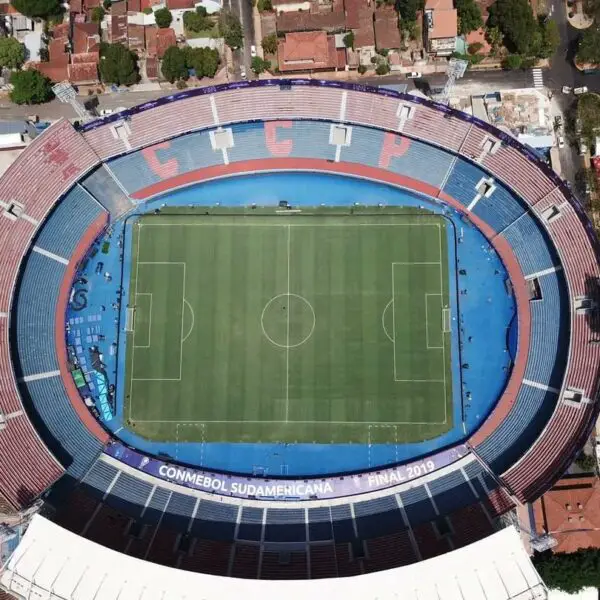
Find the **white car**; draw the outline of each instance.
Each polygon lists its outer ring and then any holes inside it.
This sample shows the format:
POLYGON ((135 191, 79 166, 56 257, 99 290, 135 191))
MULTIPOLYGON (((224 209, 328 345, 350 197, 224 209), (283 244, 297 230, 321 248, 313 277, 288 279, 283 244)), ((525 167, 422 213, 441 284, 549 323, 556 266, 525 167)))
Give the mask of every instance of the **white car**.
POLYGON ((107 108, 103 108, 105 109, 101 109, 100 114, 101 116, 105 116, 109 115, 113 113, 113 109, 107 108))
POLYGON ((240 68, 240 74, 242 79, 246 79, 247 77, 247 76, 244 64, 240 68))
POLYGON ((251 57, 253 57, 253 58, 257 56, 257 52, 256 47, 255 45, 251 45, 251 57))
POLYGON ((580 95, 584 94, 588 92, 588 90, 587 86, 581 86, 583 87, 578 87, 574 89, 574 94, 576 95, 580 95))
POLYGON ((406 76, 407 79, 417 79, 422 77, 422 73, 420 72, 410 72, 412 73, 408 73, 406 76))
POLYGON ((562 135, 559 135, 557 140, 558 148, 562 149, 563 148, 565 147, 565 143, 564 138, 562 135))
POLYGON ((571 94, 572 90, 572 88, 568 86, 563 86, 562 89, 562 93, 565 94, 571 94))

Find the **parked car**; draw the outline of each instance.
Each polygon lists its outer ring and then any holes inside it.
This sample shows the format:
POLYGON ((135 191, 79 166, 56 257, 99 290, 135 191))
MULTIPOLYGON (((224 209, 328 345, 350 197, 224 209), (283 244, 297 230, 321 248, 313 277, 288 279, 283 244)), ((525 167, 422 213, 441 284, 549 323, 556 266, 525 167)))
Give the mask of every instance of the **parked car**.
POLYGON ((572 88, 568 86, 563 86, 562 89, 562 93, 565 94, 571 94, 572 90, 572 88))
POLYGON ((100 114, 101 116, 105 116, 109 115, 113 113, 113 109, 107 108, 103 108, 105 109, 101 109, 100 114))
POLYGON ((255 45, 251 45, 251 57, 255 57, 257 56, 257 52, 256 47, 255 45))
POLYGON ((583 87, 578 87, 574 89, 574 94, 576 95, 580 95, 584 94, 588 92, 588 90, 587 86, 581 86, 583 87))
POLYGON ((558 148, 562 149, 563 148, 565 147, 565 143, 564 138, 561 134, 560 136, 559 134, 557 142, 558 144, 558 148))
POLYGON ((423 77, 421 72, 411 72, 406 75, 407 79, 415 79, 423 77))
POLYGON ((240 68, 240 74, 242 79, 246 79, 247 77, 247 76, 244 64, 240 68))

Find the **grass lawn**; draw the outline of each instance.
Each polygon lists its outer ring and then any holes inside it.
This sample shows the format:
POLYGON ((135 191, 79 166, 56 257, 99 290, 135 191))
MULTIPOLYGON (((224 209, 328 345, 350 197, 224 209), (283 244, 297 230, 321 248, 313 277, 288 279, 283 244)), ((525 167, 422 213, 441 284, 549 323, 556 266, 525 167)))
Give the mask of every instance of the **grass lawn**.
POLYGON ((432 214, 307 214, 296 215, 226 214, 218 216, 149 215, 141 218, 132 226, 132 271, 128 304, 135 307, 132 329, 127 339, 126 425, 146 438, 169 441, 219 441, 335 443, 399 443, 433 438, 452 428, 452 400, 447 240, 445 219, 432 214))

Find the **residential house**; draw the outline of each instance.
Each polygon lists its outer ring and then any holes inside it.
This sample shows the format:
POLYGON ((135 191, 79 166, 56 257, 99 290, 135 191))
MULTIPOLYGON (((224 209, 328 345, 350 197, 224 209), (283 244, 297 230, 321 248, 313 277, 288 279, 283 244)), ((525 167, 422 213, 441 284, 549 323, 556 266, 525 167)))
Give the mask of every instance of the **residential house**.
POLYGON ((553 552, 574 552, 580 548, 600 548, 600 479, 594 474, 583 475, 567 475, 560 480, 547 492, 539 499, 533 503, 533 509, 535 521, 535 529, 538 534, 549 534, 558 544, 553 548, 553 552))
POLYGON ((345 31, 345 16, 343 12, 338 11, 336 12, 317 13, 299 12, 286 12, 282 13, 277 16, 276 26, 279 33, 318 31, 323 31, 327 33, 333 33, 345 31))
POLYGON ((453 6, 452 0, 427 0, 425 6, 425 36, 428 52, 437 56, 447 56, 453 53, 456 48, 456 39, 458 32, 458 22, 457 11, 453 6))
POLYGON ((386 5, 382 5, 375 10, 375 18, 374 25, 376 46, 377 50, 398 50, 401 46, 401 36, 399 26, 398 14, 393 6, 386 5))
POLYGON ((100 39, 98 24, 94 23, 82 23, 76 22, 73 24, 72 43, 72 49, 73 53, 78 54, 99 51, 100 39))
POLYGON ((128 36, 128 22, 127 15, 117 15, 111 14, 108 32, 108 38, 111 43, 116 43, 127 44, 128 36))
POLYGON ((130 51, 131 50, 139 55, 145 50, 145 28, 143 25, 127 24, 127 40, 130 51))
POLYGON ((345 17, 346 28, 352 30, 354 34, 354 49, 358 54, 359 58, 358 62, 365 65, 370 64, 372 58, 375 54, 374 7, 374 2, 362 0, 344 0, 345 17))
POLYGON ((275 11, 279 14, 285 12, 294 12, 303 11, 310 12, 311 8, 311 2, 308 0, 273 0, 272 4, 275 11))
POLYGON ((173 29, 170 28, 160 29, 156 27, 146 27, 145 32, 146 52, 149 57, 157 57, 161 60, 169 47, 177 45, 176 35, 173 29))
POLYGON ((340 52, 336 49, 335 36, 329 35, 323 31, 303 32, 287 33, 284 39, 280 40, 278 46, 278 65, 280 72, 287 72, 335 70, 345 67, 345 51, 340 52))

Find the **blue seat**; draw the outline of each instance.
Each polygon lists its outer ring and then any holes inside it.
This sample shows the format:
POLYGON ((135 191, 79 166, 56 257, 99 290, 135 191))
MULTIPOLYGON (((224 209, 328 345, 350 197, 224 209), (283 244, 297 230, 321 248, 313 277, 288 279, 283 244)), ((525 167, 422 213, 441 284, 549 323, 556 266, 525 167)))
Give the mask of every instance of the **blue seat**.
POLYGON ((445 515, 460 509, 472 503, 476 498, 460 469, 430 481, 426 484, 441 515, 445 515))
POLYGON ((525 276, 547 269, 559 264, 555 253, 549 240, 542 230, 536 219, 530 214, 525 214, 508 227, 501 235, 509 242, 525 276))
POLYGON ((407 517, 411 525, 414 526, 433 520, 437 517, 434 507, 428 494, 424 486, 423 485, 400 492, 400 497, 407 517))
POLYGON ((404 521, 397 502, 394 496, 385 496, 380 498, 376 498, 362 502, 358 502, 354 503, 354 511, 358 533, 360 537, 367 538, 371 538, 390 534, 405 528, 404 521))
POLYGON ((308 517, 309 539, 311 541, 323 541, 333 539, 333 529, 331 519, 331 511, 329 507, 308 508, 308 517))
POLYGON ((132 209, 134 205, 129 199, 110 174, 104 165, 103 164, 81 181, 81 185, 99 202, 110 212, 111 216, 115 219, 132 209))
POLYGON ((234 146, 228 150, 228 154, 230 162, 236 162, 244 160, 248 160, 265 159, 271 157, 266 145, 264 123, 248 123, 233 126, 233 136, 234 146))
POLYGON ((90 495, 100 500, 104 497, 110 486, 119 472, 117 468, 101 460, 96 460, 89 470, 82 482, 82 484, 90 495))
POLYGON ((102 443, 92 435, 80 419, 72 405, 63 384, 62 380, 59 375, 37 380, 22 382, 22 388, 37 417, 40 421, 39 428, 42 436, 54 453, 66 467, 68 474, 78 479, 84 476, 102 450, 102 443))
POLYGON ((170 490, 160 487, 156 487, 150 498, 148 505, 142 513, 141 519, 145 524, 154 525, 160 523, 162 518, 171 494, 170 490))
POLYGON ((331 514, 333 535, 336 542, 349 542, 357 538, 354 527, 354 521, 349 504, 343 504, 331 506, 331 514))
POLYGON ((228 541, 232 540, 234 536, 238 507, 228 503, 218 502, 202 499, 199 504, 191 530, 193 535, 200 536, 206 539, 228 541))
POLYGON ((263 509, 254 507, 243 507, 238 532, 238 539, 257 541, 261 541, 263 517, 263 509))
POLYGON ((162 523, 167 528, 177 531, 186 531, 192 518, 197 500, 197 498, 193 496, 176 492, 172 492, 164 512, 162 523))
POLYGON ((98 217, 104 210, 81 186, 77 185, 59 201, 56 207, 44 223, 35 242, 37 246, 64 258, 69 259, 87 229, 98 217))
POLYGON ((464 159, 458 158, 455 163, 443 187, 443 191, 465 206, 469 206, 478 193, 476 187, 481 180, 489 178, 489 175, 482 169, 464 159))
POLYGON ((531 326, 530 347, 525 374, 525 378, 552 387, 558 388, 565 368, 568 345, 568 325, 566 317, 569 310, 569 303, 566 284, 562 272, 554 272, 538 278, 542 299, 530 302, 531 316, 531 326))
POLYGON ((497 475, 500 475, 516 461, 521 457, 525 449, 529 448, 547 422, 555 407, 558 397, 556 393, 523 384, 520 390, 515 403, 510 412, 500 425, 476 448, 481 457, 497 475))
POLYGON ((278 542, 298 542, 306 540, 306 511, 303 509, 289 509, 269 508, 267 511, 264 537, 265 541, 278 542))
POLYGON ((481 218, 497 232, 501 231, 521 216, 525 212, 525 208, 517 198, 498 182, 494 182, 496 187, 490 196, 485 196, 480 199, 473 209, 473 213, 481 218))
POLYGON ((152 491, 152 485, 145 481, 122 471, 112 487, 109 495, 106 499, 106 503, 114 508, 123 512, 129 516, 136 518, 140 516, 152 491))
POLYGON ((16 301, 16 342, 20 368, 24 376, 58 370, 55 341, 55 330, 56 308, 60 287, 65 271, 65 265, 34 251, 27 257, 25 267, 16 301), (43 301, 39 300, 43 295, 43 301))

